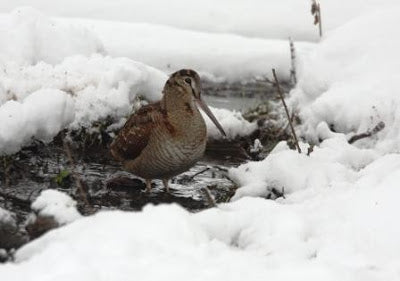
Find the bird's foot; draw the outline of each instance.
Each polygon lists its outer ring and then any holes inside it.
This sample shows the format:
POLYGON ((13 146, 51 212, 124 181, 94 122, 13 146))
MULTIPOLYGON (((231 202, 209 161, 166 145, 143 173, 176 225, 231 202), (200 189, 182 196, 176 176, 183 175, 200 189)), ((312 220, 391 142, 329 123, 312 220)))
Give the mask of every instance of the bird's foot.
POLYGON ((168 183, 168 179, 162 179, 163 184, 167 193, 170 193, 170 191, 168 183))
POLYGON ((146 193, 148 193, 148 195, 151 191, 151 180, 150 179, 146 179, 146 193))

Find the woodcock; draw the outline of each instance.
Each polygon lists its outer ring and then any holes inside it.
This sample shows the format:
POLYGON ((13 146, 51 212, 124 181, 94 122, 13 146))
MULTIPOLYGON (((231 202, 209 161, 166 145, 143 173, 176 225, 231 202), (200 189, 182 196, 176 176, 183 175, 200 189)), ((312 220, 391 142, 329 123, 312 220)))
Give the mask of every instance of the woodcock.
POLYGON ((168 180, 192 167, 204 154, 207 138, 206 125, 197 105, 207 114, 224 136, 226 135, 222 127, 203 100, 201 96, 201 83, 199 75, 194 70, 182 69, 172 74, 165 84, 161 101, 144 106, 130 117, 111 145, 111 153, 116 160, 121 161, 126 170, 146 180, 146 186, 148 193, 151 189, 151 179, 161 179, 168 193, 169 191, 168 180))

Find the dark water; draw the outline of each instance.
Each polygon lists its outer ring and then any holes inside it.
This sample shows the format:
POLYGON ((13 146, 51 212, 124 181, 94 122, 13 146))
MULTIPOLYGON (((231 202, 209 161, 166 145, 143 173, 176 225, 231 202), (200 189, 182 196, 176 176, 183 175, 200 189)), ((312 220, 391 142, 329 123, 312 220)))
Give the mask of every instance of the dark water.
MULTIPOLYGON (((276 93, 273 85, 268 81, 260 81, 245 83, 234 83, 230 84, 224 83, 215 83, 206 81, 203 86, 203 98, 209 105, 220 108, 223 108, 245 112, 255 107, 259 104, 274 98, 276 93)), ((286 88, 288 86, 282 85, 286 88)))

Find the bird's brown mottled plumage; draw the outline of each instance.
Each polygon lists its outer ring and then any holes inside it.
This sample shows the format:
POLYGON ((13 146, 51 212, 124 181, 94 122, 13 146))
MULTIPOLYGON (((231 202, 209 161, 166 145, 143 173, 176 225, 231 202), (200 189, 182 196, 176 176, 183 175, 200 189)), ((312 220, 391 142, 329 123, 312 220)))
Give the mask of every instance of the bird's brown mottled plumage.
POLYGON ((111 145, 110 150, 115 159, 122 162, 126 170, 146 179, 147 189, 150 190, 151 179, 162 179, 168 191, 168 179, 188 169, 201 158, 205 150, 206 138, 206 128, 205 123, 197 107, 196 102, 206 112, 223 134, 225 134, 221 126, 201 99, 201 83, 198 74, 192 70, 183 69, 172 74, 164 85, 162 101, 144 106, 129 118, 111 145))
POLYGON ((142 151, 147 145, 149 141, 152 130, 159 121, 166 120, 166 113, 161 109, 160 102, 157 103, 146 105, 140 108, 135 114, 131 115, 121 130, 111 146, 111 153, 115 159, 122 162, 128 160, 132 160, 139 156, 142 151))

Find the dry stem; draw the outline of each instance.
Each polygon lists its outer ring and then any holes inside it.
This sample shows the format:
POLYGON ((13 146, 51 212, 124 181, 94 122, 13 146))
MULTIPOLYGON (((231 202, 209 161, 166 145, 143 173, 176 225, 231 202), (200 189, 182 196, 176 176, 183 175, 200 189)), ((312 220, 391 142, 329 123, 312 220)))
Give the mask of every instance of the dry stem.
POLYGON ((291 60, 291 64, 290 75, 290 79, 292 83, 292 85, 296 85, 297 83, 296 65, 295 61, 296 61, 295 51, 294 44, 290 36, 289 39, 290 48, 291 60))
POLYGON ((209 191, 208 187, 204 187, 200 190, 202 190, 208 202, 210 207, 216 207, 216 203, 214 199, 211 194, 210 189, 209 191))
POLYGON ((277 90, 281 100, 282 100, 289 123, 291 130, 295 143, 297 149, 300 154, 301 152, 301 150, 298 141, 297 136, 294 129, 286 103, 284 99, 283 93, 280 86, 278 79, 276 75, 275 69, 272 69, 273 74, 277 90))
POLYGON ((319 36, 322 37, 322 19, 321 12, 320 3, 316 2, 316 0, 312 0, 311 13, 314 17, 314 25, 318 24, 319 30, 319 36))
POLYGON ((371 130, 373 131, 367 131, 367 132, 352 136, 348 141, 349 144, 351 144, 358 140, 369 137, 376 134, 385 128, 385 123, 381 121, 371 130))

